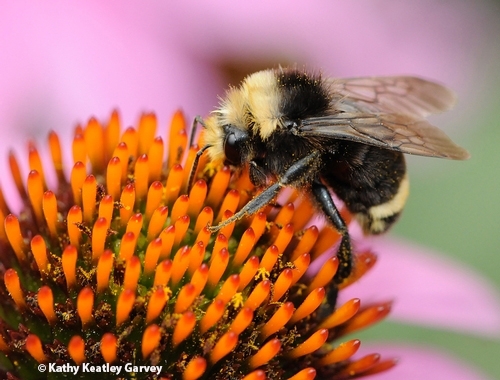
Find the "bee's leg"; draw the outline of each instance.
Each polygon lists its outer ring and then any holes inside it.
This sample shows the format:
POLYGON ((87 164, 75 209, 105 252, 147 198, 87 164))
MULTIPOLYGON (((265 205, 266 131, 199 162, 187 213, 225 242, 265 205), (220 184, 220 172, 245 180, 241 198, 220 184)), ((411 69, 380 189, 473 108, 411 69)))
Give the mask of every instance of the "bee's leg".
MULTIPOLYGON (((210 147, 210 145, 205 145, 198 151, 195 157, 191 167, 188 182, 187 193, 191 190, 194 180, 194 178, 200 158, 204 151, 210 147)), ((200 115, 197 115, 194 119, 192 125, 190 137, 189 147, 192 147, 194 144, 194 139, 196 134, 196 130, 199 123, 203 128, 206 128, 204 121, 200 115)))
POLYGON ((352 251, 349 233, 346 225, 334 203, 327 187, 317 180, 312 183, 312 192, 316 201, 330 222, 342 236, 341 242, 338 251, 337 256, 339 260, 339 266, 337 272, 334 277, 334 281, 338 284, 342 283, 350 274, 352 270, 352 251))
POLYGON ((291 165, 283 175, 277 182, 268 187, 247 203, 244 207, 231 217, 219 223, 218 225, 209 227, 210 232, 216 232, 227 225, 240 219, 245 216, 249 216, 254 214, 263 207, 270 203, 278 194, 283 187, 303 182, 304 178, 310 177, 310 172, 315 169, 319 161, 320 153, 314 150, 312 153, 291 165))
POLYGON ((189 146, 189 147, 193 146, 194 142, 195 134, 196 136, 196 130, 199 123, 203 128, 206 128, 206 126, 203 119, 200 115, 197 115, 194 119, 192 124, 190 137, 189 146))
POLYGON ((192 187, 194 180, 199 161, 199 160, 206 149, 207 149, 212 146, 210 145, 205 145, 197 152, 192 164, 190 171, 188 182, 187 193, 188 191, 188 194, 192 187))

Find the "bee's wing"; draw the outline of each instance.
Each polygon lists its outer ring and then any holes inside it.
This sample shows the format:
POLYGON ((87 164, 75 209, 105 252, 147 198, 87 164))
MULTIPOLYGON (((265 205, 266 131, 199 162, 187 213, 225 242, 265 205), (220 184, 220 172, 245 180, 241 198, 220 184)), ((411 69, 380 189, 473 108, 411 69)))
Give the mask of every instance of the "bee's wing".
POLYGON ((320 117, 309 118, 302 120, 301 135, 313 139, 319 137, 354 141, 411 154, 456 159, 467 159, 469 155, 467 151, 454 143, 445 133, 427 122, 424 118, 430 114, 441 112, 450 108, 456 100, 453 93, 439 84, 412 77, 380 77, 374 78, 332 79, 330 84, 333 98, 331 114, 320 117))

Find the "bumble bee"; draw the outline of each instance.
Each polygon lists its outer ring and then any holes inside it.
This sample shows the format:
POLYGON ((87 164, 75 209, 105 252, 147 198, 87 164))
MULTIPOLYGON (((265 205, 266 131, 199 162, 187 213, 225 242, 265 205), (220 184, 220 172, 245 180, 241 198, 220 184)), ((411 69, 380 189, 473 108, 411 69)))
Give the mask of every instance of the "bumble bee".
POLYGON ((339 79, 326 78, 296 69, 265 70, 249 75, 238 88, 230 88, 217 110, 204 120, 197 118, 204 128, 204 145, 199 152, 191 173, 191 184, 199 157, 206 149, 211 160, 240 168, 248 165, 251 183, 264 189, 232 217, 210 228, 213 233, 235 220, 255 213, 274 199, 282 188, 291 186, 307 194, 333 227, 341 233, 342 237, 338 252, 340 265, 334 279, 339 284, 352 272, 352 258, 351 243, 347 227, 332 198, 330 191, 336 194, 355 217, 367 234, 378 234, 386 231, 399 217, 408 196, 409 185, 403 153, 460 160, 469 158, 468 152, 453 142, 440 130, 424 120, 428 115, 448 110, 455 102, 455 95, 443 86, 420 78, 405 76, 339 79))

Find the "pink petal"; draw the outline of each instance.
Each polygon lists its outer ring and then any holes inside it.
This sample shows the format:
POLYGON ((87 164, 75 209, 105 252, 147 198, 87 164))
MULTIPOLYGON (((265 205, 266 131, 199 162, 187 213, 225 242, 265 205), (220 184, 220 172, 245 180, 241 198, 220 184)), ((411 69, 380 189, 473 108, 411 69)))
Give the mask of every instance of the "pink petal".
POLYGON ((486 380, 490 378, 480 372, 475 368, 465 365, 463 361, 453 357, 446 353, 425 347, 405 346, 397 346, 374 344, 361 346, 359 355, 363 356, 370 353, 376 352, 382 354, 382 360, 389 358, 399 358, 400 360, 396 366, 389 371, 369 377, 369 379, 378 380, 419 380, 423 379, 428 380, 443 380, 447 379, 460 380, 486 380))
POLYGON ((500 295, 489 281, 473 270, 436 252, 421 248, 406 242, 385 238, 377 238, 366 244, 378 255, 378 261, 374 268, 359 281, 341 292, 341 300, 357 297, 364 301, 395 299, 395 304, 389 318, 402 322, 418 324, 488 335, 500 336, 500 295))

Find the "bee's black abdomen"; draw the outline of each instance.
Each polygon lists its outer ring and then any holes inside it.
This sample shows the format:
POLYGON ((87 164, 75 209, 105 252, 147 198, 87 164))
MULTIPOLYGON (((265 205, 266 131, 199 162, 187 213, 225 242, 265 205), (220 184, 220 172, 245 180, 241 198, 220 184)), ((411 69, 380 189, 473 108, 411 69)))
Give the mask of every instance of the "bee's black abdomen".
POLYGON ((406 167, 403 153, 351 142, 339 142, 337 151, 325 156, 325 165, 321 172, 321 179, 343 200, 350 211, 356 215, 365 232, 374 234, 384 232, 397 220, 404 206, 408 192, 408 181, 406 175, 406 167))

